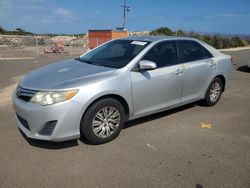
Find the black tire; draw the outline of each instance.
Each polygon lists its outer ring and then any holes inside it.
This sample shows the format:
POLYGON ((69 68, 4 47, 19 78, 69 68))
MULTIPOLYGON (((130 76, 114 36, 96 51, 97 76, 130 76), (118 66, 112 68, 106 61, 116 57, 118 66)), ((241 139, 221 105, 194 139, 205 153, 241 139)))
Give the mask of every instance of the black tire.
POLYGON ((111 98, 105 98, 96 102, 89 107, 82 118, 80 128, 81 134, 89 143, 97 145, 97 144, 101 144, 106 143, 116 138, 120 133, 122 129, 126 119, 126 116, 125 111, 122 105, 118 100, 111 98), (97 113, 105 107, 112 107, 116 109, 119 113, 120 114, 119 119, 119 124, 113 132, 112 134, 104 138, 102 138, 95 134, 93 129, 92 127, 92 123, 97 113))
POLYGON ((207 106, 212 106, 216 104, 219 100, 221 96, 223 90, 223 86, 224 87, 222 82, 220 78, 218 77, 216 77, 210 84, 206 92, 205 99, 204 98, 203 103, 207 106), (217 100, 212 100, 210 96, 211 89, 214 85, 215 84, 219 84, 220 90, 219 89, 219 94, 216 99, 217 100))

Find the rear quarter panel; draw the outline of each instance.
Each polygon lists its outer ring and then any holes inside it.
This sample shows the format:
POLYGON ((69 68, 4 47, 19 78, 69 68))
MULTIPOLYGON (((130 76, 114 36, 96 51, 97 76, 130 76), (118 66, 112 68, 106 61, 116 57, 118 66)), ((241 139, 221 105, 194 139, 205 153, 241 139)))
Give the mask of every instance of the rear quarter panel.
POLYGON ((225 88, 228 88, 231 80, 232 74, 232 69, 233 69, 232 65, 231 56, 223 54, 220 54, 222 55, 216 57, 215 59, 217 63, 217 69, 216 71, 217 75, 223 75, 225 79, 225 88))
POLYGON ((211 60, 216 62, 216 66, 215 71, 211 72, 213 73, 207 78, 206 86, 205 84, 200 98, 203 99, 205 96, 207 89, 214 78, 221 75, 222 76, 225 78, 225 89, 228 88, 231 80, 232 70, 231 56, 226 55, 222 54, 221 54, 214 57, 211 60))

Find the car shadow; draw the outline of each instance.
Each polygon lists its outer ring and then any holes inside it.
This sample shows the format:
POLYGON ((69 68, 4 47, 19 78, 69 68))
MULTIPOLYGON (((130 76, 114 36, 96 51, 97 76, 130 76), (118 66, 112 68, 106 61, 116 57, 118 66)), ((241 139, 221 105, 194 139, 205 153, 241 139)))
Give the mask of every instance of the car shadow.
POLYGON ((204 187, 200 184, 196 184, 195 187, 196 188, 202 188, 204 187))
POLYGON ((130 128, 138 125, 141 124, 152 121, 156 119, 162 118, 162 117, 171 115, 172 114, 178 113, 178 112, 192 108, 196 106, 197 105, 199 105, 199 103, 195 102, 197 103, 193 103, 189 104, 179 107, 169 110, 164 111, 162 112, 147 116, 133 120, 130 121, 126 123, 125 124, 123 128, 124 129, 130 128))
POLYGON ((58 142, 52 142, 40 140, 37 140, 29 138, 19 129, 19 130, 21 134, 28 143, 33 146, 45 149, 64 149, 73 147, 78 146, 78 142, 77 139, 68 141, 58 142))
POLYGON ((241 72, 250 73, 250 67, 249 69, 247 65, 243 65, 245 66, 241 66, 236 69, 237 70, 241 72))

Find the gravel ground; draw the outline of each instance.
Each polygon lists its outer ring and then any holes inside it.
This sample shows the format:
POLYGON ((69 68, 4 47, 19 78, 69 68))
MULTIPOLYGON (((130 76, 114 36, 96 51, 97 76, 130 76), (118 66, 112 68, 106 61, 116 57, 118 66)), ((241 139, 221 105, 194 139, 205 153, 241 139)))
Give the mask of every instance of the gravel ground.
POLYGON ((120 136, 112 142, 97 146, 89 145, 83 141, 77 140, 60 143, 51 143, 27 139, 17 130, 13 110, 11 106, 10 95, 21 75, 37 67, 60 60, 60 57, 43 57, 39 59, 29 60, 0 61, 0 155, 0 187, 133 187, 191 187, 195 188, 218 187, 227 187, 243 188, 250 187, 250 106, 249 102, 250 92, 250 73, 246 66, 250 58, 250 49, 238 51, 224 52, 232 55, 236 64, 230 89, 225 92, 217 105, 213 107, 204 107, 197 104, 192 104, 179 108, 143 118, 127 123, 120 136), (211 129, 200 127, 204 124, 211 124, 211 129))

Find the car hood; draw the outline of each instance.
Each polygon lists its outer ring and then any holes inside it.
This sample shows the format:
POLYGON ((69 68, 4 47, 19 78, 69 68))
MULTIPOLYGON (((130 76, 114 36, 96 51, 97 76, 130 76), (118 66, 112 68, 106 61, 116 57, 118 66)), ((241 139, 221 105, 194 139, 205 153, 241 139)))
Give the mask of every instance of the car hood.
POLYGON ((93 65, 78 61, 79 60, 72 60, 67 60, 52 64, 36 69, 27 74, 23 77, 19 83, 20 86, 27 89, 40 90, 47 90, 66 89, 76 87, 83 85, 85 81, 88 81, 92 79, 96 79, 110 74, 117 69, 105 67, 93 65))

